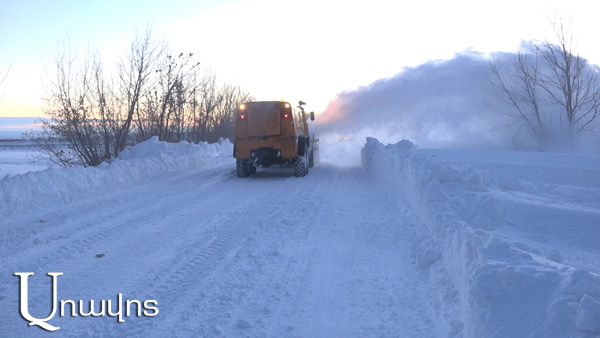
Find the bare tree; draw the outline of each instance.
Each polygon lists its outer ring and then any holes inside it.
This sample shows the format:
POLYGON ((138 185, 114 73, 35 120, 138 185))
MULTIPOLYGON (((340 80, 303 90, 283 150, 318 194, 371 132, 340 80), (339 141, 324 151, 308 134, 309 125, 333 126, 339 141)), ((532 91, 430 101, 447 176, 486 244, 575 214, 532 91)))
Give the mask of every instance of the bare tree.
POLYGON ((218 92, 216 81, 216 76, 213 74, 207 74, 202 83, 202 87, 200 88, 202 97, 200 102, 202 118, 201 129, 201 140, 206 141, 211 128, 214 124, 213 117, 214 119, 214 112, 221 98, 218 92))
POLYGON ((225 83, 220 89, 220 100, 215 110, 214 118, 213 120, 214 128, 211 133, 208 141, 216 141, 220 137, 233 139, 235 130, 235 112, 240 103, 253 100, 252 96, 247 92, 243 92, 239 86, 225 83))
POLYGON ((552 104, 560 107, 568 123, 570 137, 584 130, 594 128, 596 119, 600 113, 600 85, 598 77, 598 68, 589 64, 586 60, 572 51, 573 39, 572 34, 567 33, 563 21, 556 21, 552 23, 556 35, 557 43, 553 44, 547 41, 543 43, 534 45, 537 51, 544 59, 548 66, 549 72, 543 74, 539 80, 539 84, 546 94, 552 104))
POLYGON ((95 58, 94 60, 92 74, 94 82, 94 87, 92 91, 93 101, 95 107, 98 131, 101 137, 102 143, 104 149, 103 160, 110 160, 115 154, 115 146, 116 148, 115 136, 119 128, 117 119, 115 117, 118 106, 111 85, 107 83, 104 74, 102 65, 99 59, 95 58))
POLYGON ((199 62, 193 63, 192 60, 193 53, 186 54, 180 53, 178 57, 168 55, 157 71, 160 75, 158 81, 161 94, 161 105, 158 118, 158 135, 160 140, 179 141, 183 140, 183 126, 185 119, 185 104, 193 92, 195 88, 189 88, 194 84, 188 81, 188 77, 198 70, 199 62))
POLYGON ((549 126, 550 122, 541 110, 540 99, 540 85, 539 87, 540 73, 539 56, 537 50, 532 54, 525 52, 523 47, 518 53, 516 58, 512 63, 512 68, 503 73, 497 61, 490 62, 492 73, 494 77, 493 84, 502 92, 501 99, 514 109, 506 111, 507 115, 512 118, 515 123, 522 123, 530 135, 534 136, 543 145, 547 140, 549 136, 549 126))
POLYGON ((94 73, 99 65, 92 56, 81 60, 75 55, 71 53, 70 47, 64 47, 59 49, 54 60, 56 71, 47 91, 49 96, 45 99, 45 113, 50 117, 49 121, 42 121, 42 134, 38 141, 42 147, 50 156, 50 160, 62 166, 77 165, 96 166, 111 155, 104 152, 102 133, 98 131, 103 127, 95 108, 93 93, 94 83, 94 73), (62 140, 68 144, 66 148, 54 142, 55 138, 62 140))
POLYGON ((166 44, 156 43, 151 39, 151 30, 147 29, 145 35, 141 38, 138 34, 131 45, 129 56, 125 60, 121 60, 118 66, 118 73, 121 89, 121 101, 123 104, 124 114, 119 113, 118 117, 120 125, 115 136, 115 158, 126 147, 130 129, 135 112, 136 113, 140 99, 149 91, 151 76, 157 65, 158 61, 166 49, 166 44))
POLYGON ((562 21, 552 22, 557 42, 533 42, 523 45, 512 64, 512 68, 502 71, 497 61, 492 61, 490 65, 494 79, 493 83, 501 92, 503 101, 513 108, 505 113, 526 128, 529 134, 535 138, 543 149, 550 139, 564 138, 564 134, 557 131, 557 127, 565 125, 570 139, 585 130, 593 130, 596 126, 596 120, 600 112, 600 82, 598 76, 598 67, 589 64, 585 59, 574 53, 572 49, 573 41, 572 35, 567 33, 562 21), (558 111, 558 122, 555 116, 558 111))

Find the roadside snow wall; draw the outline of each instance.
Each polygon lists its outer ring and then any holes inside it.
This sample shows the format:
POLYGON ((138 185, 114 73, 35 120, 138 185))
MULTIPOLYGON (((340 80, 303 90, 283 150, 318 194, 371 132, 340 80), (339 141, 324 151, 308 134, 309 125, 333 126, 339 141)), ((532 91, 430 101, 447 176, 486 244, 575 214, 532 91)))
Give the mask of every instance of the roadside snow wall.
POLYGON ((486 192, 486 181, 482 174, 468 166, 457 168, 433 156, 419 153, 411 142, 404 140, 396 144, 384 145, 374 138, 368 138, 362 152, 362 164, 389 197, 396 200, 404 199, 425 225, 421 232, 431 237, 433 244, 421 255, 426 256, 432 251, 441 252, 441 264, 450 275, 460 296, 463 320, 463 333, 465 337, 596 337, 600 331, 600 276, 551 261, 531 250, 523 243, 510 241, 493 230, 506 225, 505 215, 499 210, 490 194, 486 192))
POLYGON ((233 144, 228 140, 221 140, 217 143, 209 144, 204 142, 196 144, 186 142, 170 143, 159 141, 157 136, 123 151, 112 163, 103 163, 97 167, 82 167, 52 168, 41 171, 6 177, 0 180, 0 216, 9 217, 15 210, 21 212, 26 208, 36 208, 43 207, 56 200, 68 202, 77 200, 77 197, 91 189, 111 189, 122 186, 147 181, 168 173, 175 175, 190 171, 217 166, 232 162, 233 144))

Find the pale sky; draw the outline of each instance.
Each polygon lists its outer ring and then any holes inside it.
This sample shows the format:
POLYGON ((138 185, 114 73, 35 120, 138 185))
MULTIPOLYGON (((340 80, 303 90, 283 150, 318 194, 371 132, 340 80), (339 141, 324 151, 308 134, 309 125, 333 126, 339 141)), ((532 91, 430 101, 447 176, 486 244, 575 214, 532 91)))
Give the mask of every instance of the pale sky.
POLYGON ((600 64, 600 45, 597 38, 600 26, 597 19, 600 7, 596 1, 547 1, 535 0, 471 1, 467 0, 431 1, 334 1, 320 0, 284 1, 263 0, 173 1, 140 0, 132 1, 37 1, 4 1, 0 8, 0 79, 10 67, 7 79, 0 87, 0 116, 39 116, 45 92, 41 83, 47 80, 45 67, 51 69, 51 58, 59 43, 69 40, 73 49, 83 54, 90 48, 99 49, 106 69, 119 57, 125 57, 136 30, 143 31, 147 25, 152 25, 154 37, 168 40, 174 53, 193 52, 203 66, 213 70, 218 80, 236 83, 260 100, 283 99, 294 102, 301 99, 307 102, 308 110, 322 111, 337 93, 367 85, 375 80, 401 72, 404 67, 416 66, 430 60, 447 59, 459 52, 469 49, 485 52, 518 50, 521 40, 552 38, 548 17, 556 17, 556 12, 570 20, 580 54, 596 64, 600 64))

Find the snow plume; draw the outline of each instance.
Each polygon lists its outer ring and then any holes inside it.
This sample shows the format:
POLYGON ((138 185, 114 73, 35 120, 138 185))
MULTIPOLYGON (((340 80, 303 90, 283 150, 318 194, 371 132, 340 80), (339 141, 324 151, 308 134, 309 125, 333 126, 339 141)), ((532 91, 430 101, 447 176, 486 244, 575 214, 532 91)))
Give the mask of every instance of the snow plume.
MULTIPOLYGON (((449 147, 486 148, 506 148, 511 146, 510 131, 497 128, 508 124, 506 117, 491 108, 496 100, 495 89, 491 83, 492 76, 488 61, 481 55, 473 53, 463 53, 450 60, 429 62, 414 68, 407 68, 392 78, 379 80, 365 87, 339 94, 319 117, 317 130, 325 142, 322 152, 323 159, 327 160, 327 146, 335 146, 326 141, 350 139, 357 141, 354 153, 358 153, 367 136, 374 136, 384 142, 396 142, 402 139, 409 139, 421 147, 447 148, 449 147)), ((348 148, 348 145, 338 145, 334 148, 348 148)))
MULTIPOLYGON (((535 143, 520 125, 504 113, 514 109, 502 102, 500 90, 492 84, 493 76, 488 57, 474 52, 463 52, 448 60, 429 62, 413 68, 408 68, 391 78, 381 79, 367 86, 339 94, 318 117, 316 130, 322 141, 321 155, 324 161, 358 164, 359 151, 367 136, 373 136, 386 143, 407 139, 424 148, 509 149, 535 149, 535 143), (351 151, 349 156, 339 156, 347 150, 351 151)), ((516 53, 497 53, 492 56, 501 70, 511 69, 516 53)))

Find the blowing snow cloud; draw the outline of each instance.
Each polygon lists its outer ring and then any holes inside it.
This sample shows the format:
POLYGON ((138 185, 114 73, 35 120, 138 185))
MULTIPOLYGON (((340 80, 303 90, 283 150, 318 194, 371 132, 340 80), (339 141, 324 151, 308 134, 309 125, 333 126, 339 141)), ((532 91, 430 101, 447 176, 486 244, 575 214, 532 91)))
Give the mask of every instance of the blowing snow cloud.
MULTIPOLYGON (((514 129, 504 128, 509 122, 505 115, 498 111, 498 95, 492 83, 492 76, 488 60, 479 54, 471 53, 463 53, 450 60, 429 62, 414 68, 408 68, 391 78, 379 80, 365 87, 339 94, 320 116, 317 129, 325 139, 334 138, 341 141, 352 141, 358 138, 364 143, 364 136, 374 136, 385 142, 394 142, 407 138, 422 147, 506 148, 511 146, 511 139, 514 129)), ((500 62, 505 63, 509 55, 500 55, 500 62)))

